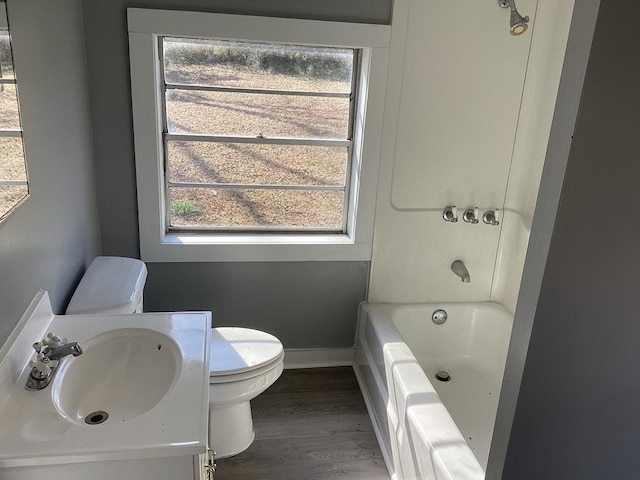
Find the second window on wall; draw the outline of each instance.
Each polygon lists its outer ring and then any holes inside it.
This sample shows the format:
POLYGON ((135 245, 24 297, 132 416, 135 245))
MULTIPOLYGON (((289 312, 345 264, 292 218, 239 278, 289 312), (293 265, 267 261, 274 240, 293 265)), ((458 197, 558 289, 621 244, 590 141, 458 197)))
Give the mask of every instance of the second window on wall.
POLYGON ((168 231, 202 230, 347 232, 354 110, 360 56, 358 49, 304 46, 160 36, 161 60, 165 186, 165 224, 168 231))

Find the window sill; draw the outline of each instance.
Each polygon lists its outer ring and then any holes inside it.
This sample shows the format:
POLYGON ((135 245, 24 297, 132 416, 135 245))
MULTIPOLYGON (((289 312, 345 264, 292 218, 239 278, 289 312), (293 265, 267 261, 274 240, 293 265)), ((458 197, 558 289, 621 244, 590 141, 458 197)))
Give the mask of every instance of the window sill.
POLYGON ((371 244, 357 244, 347 235, 251 235, 217 234, 213 235, 199 234, 172 233, 164 235, 161 242, 155 245, 142 246, 142 260, 150 262, 261 262, 274 261, 282 262, 289 261, 370 261, 372 249, 371 244))

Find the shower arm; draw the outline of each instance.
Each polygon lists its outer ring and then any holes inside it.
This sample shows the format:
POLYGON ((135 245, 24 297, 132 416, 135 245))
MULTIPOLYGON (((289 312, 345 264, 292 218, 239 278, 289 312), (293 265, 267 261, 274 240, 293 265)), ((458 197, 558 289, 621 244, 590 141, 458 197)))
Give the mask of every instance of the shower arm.
MULTIPOLYGON (((510 8, 511 13, 515 12, 516 13, 520 16, 515 3, 515 0, 498 0, 499 6, 503 8, 510 8)), ((527 16, 522 18, 527 20, 524 21, 529 22, 529 17, 527 16)))
POLYGON ((516 8, 515 4, 513 0, 498 0, 500 7, 505 8, 509 8, 513 11, 514 10, 516 10, 516 8))

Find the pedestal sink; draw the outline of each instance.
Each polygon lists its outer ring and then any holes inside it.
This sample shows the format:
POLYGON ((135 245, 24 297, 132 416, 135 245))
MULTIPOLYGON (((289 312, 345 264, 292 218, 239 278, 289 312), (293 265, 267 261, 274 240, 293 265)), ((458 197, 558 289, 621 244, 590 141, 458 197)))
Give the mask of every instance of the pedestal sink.
POLYGON ((130 420, 152 409, 165 395, 172 385, 181 366, 180 349, 172 339, 161 333, 149 329, 129 328, 109 331, 82 342, 83 354, 79 357, 70 359, 59 368, 52 386, 52 398, 57 409, 65 417, 80 424, 99 425, 130 420))

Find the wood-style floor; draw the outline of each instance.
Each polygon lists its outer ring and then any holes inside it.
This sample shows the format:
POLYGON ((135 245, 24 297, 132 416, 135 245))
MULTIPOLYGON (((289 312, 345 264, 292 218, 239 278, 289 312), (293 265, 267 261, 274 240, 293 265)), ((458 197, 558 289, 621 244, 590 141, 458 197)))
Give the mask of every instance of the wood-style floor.
POLYGON ((390 480, 370 420, 352 368, 348 367, 285 370, 279 380, 265 392, 251 402, 256 439, 248 450, 236 456, 219 460, 214 480, 390 480))

